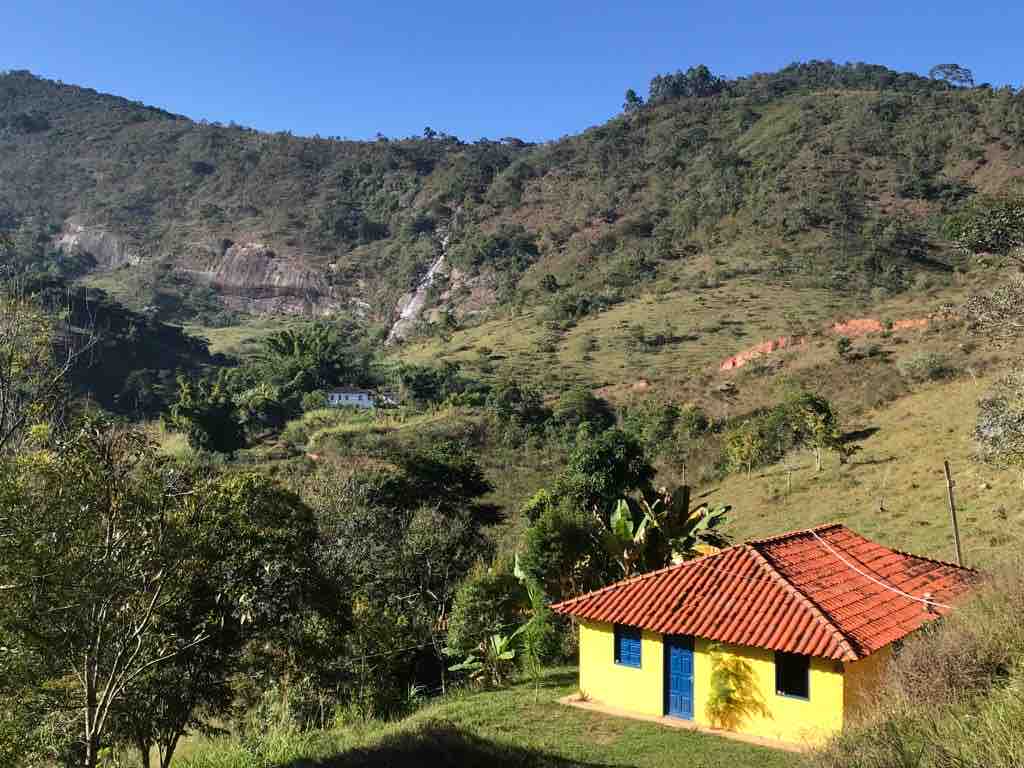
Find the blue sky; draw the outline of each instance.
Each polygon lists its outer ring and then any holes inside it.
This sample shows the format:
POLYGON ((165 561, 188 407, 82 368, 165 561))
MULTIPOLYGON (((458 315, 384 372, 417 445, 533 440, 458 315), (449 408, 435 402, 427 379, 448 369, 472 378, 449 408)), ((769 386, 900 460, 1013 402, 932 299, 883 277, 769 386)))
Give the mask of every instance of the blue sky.
POLYGON ((529 140, 552 139, 602 122, 618 111, 626 87, 645 95, 652 75, 704 62, 717 73, 732 76, 774 70, 798 59, 860 60, 924 74, 935 63, 956 62, 972 68, 979 83, 1024 84, 1021 35, 1024 24, 1024 5, 1016 0, 891 0, 836 3, 832 0, 739 0, 611 3, 520 0, 516 2, 430 2, 205 0, 64 3, 47 0, 5 0, 0 16, 0 69, 29 69, 41 75, 136 99, 199 119, 230 121, 261 129, 358 138, 420 134, 425 125, 466 138, 517 136, 529 140))

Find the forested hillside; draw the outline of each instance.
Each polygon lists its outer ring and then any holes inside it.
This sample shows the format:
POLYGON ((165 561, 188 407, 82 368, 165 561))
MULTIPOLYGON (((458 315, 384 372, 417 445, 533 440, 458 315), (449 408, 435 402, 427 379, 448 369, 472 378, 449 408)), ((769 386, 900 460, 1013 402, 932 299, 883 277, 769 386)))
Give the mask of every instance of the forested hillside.
POLYGON ((448 331, 518 307, 546 307, 555 321, 576 319, 636 296, 660 277, 693 289, 744 274, 843 294, 904 291, 919 272, 949 272, 960 262, 944 231, 945 218, 974 194, 1006 192, 1024 172, 1024 97, 1010 89, 963 87, 872 66, 814 62, 727 82, 701 67, 653 78, 647 103, 631 93, 621 114, 576 136, 532 146, 512 138, 466 142, 426 129, 422 137, 362 142, 261 133, 242 127, 204 124, 128 101, 14 72, 0 77, 0 224, 32 248, 91 252, 83 268, 117 270, 104 282, 141 307, 157 306, 165 317, 220 325, 238 320, 218 305, 251 311, 309 312, 352 311, 390 326, 399 300, 437 260, 447 237, 446 264, 426 297, 427 313, 448 331))

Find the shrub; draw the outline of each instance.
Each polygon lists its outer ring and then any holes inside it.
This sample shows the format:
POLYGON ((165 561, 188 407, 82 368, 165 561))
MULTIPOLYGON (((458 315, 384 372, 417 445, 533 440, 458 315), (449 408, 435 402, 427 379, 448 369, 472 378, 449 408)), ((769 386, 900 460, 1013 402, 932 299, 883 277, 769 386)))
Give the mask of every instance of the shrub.
POLYGON ((489 411, 504 425, 520 431, 527 432, 542 426, 551 414, 544 405, 542 397, 538 390, 508 379, 495 385, 487 396, 486 405, 489 411))
POLYGON ((523 654, 522 659, 525 665, 537 670, 558 660, 562 653, 563 645, 563 632, 555 615, 547 605, 541 604, 535 607, 531 618, 524 628, 521 637, 523 654))
POLYGON ((1024 602, 1024 566, 1020 561, 1004 567, 973 597, 940 622, 929 625, 906 642, 901 652, 890 662, 882 683, 859 711, 859 723, 810 757, 812 765, 818 768, 938 768, 1008 768, 1024 764, 1024 739, 1019 724, 1024 716, 1024 702, 1019 693, 1024 680, 1024 624, 1020 620, 1020 607, 1024 602))
POLYGON ((737 730, 747 718, 754 716, 765 716, 769 714, 759 690, 753 668, 744 658, 727 653, 719 643, 714 643, 711 648, 711 663, 712 669, 710 690, 706 706, 707 715, 715 727, 731 730, 737 730))
POLYGON ((652 400, 646 400, 629 409, 624 419, 623 428, 628 432, 641 441, 649 455, 658 456, 669 449, 672 437, 681 416, 680 410, 673 403, 665 404, 652 400))
POLYGON ((293 445, 303 445, 307 443, 314 432, 339 425, 344 419, 344 414, 339 410, 323 408, 306 412, 301 418, 289 422, 282 433, 282 439, 287 443, 293 445))
POLYGON ((710 426, 710 422, 704 411, 697 406, 692 404, 684 407, 680 412, 678 421, 676 427, 676 434, 688 438, 694 438, 706 433, 710 426))
POLYGON ((582 386, 576 386, 565 391, 560 397, 554 409, 554 415, 560 426, 575 432, 582 424, 590 424, 596 431, 600 431, 613 425, 615 420, 614 416, 607 402, 595 396, 589 388, 582 386))
POLYGON ((748 475, 753 468, 765 461, 769 450, 769 446, 764 433, 761 419, 750 419, 731 429, 725 437, 725 455, 727 466, 730 471, 743 471, 748 475))
POLYGON ((908 357, 902 359, 896 364, 901 375, 909 381, 916 383, 939 380, 950 377, 954 372, 946 357, 940 353, 930 352, 917 352, 908 357))
POLYGON ((301 399, 301 407, 304 413, 325 408, 328 406, 328 400, 326 394, 321 390, 317 390, 304 394, 301 399))
POLYGON ((836 350, 839 357, 844 360, 848 358, 852 347, 852 342, 850 338, 846 336, 840 336, 836 343, 836 350))
POLYGON ((494 634, 508 634, 524 602, 523 589, 512 574, 481 569, 469 575, 456 592, 449 622, 448 647, 464 654, 477 647, 481 641, 494 634))

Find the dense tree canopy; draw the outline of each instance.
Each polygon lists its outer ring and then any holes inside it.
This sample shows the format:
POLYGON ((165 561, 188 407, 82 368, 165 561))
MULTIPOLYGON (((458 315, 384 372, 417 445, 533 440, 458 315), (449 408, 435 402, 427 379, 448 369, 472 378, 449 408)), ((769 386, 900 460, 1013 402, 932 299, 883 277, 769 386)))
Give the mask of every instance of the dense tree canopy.
POLYGON ((64 758, 92 768, 115 733, 141 746, 159 744, 168 762, 179 737, 202 718, 204 708, 214 715, 227 705, 222 691, 215 690, 249 641, 280 642, 312 605, 343 621, 345 600, 321 575, 315 554, 317 527, 311 513, 298 499, 257 474, 199 478, 160 458, 141 433, 90 420, 38 448, 5 460, 0 487, 0 590, 0 634, 5 650, 57 684, 47 687, 48 707, 68 717, 57 724, 69 734, 64 758))

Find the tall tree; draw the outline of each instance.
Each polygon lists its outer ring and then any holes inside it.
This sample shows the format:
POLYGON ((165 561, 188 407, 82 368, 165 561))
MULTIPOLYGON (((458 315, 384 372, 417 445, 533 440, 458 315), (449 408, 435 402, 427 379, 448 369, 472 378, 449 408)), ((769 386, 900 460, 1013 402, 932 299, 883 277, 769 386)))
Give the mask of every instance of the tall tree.
POLYGON ((0 630, 17 647, 38 658, 51 677, 69 679, 66 697, 81 713, 76 752, 81 766, 95 768, 114 704, 140 675, 208 637, 201 629, 195 636, 166 645, 155 629, 158 611, 164 603, 177 599, 181 563, 180 546, 171 522, 173 508, 180 498, 182 476, 161 466, 142 434, 90 422, 47 448, 7 460, 0 482, 0 595, 0 630))
POLYGON ((177 399, 163 416, 163 420, 168 429, 186 434, 190 445, 194 448, 229 454, 245 446, 245 435, 242 423, 242 415, 235 400, 235 387, 231 371, 221 369, 216 375, 194 379, 183 376, 178 376, 178 390, 177 399))
POLYGON ((30 426, 58 423, 69 401, 68 379, 74 368, 86 361, 97 340, 94 330, 88 326, 72 327, 60 321, 59 310, 49 311, 38 298, 29 294, 19 280, 11 280, 0 289, 0 453, 11 450, 30 426))
POLYGON ((625 92, 623 108, 623 112, 630 113, 637 111, 643 105, 643 101, 632 87, 625 92))
POLYGON ((815 457, 816 471, 821 472, 824 451, 835 451, 843 460, 847 454, 840 427, 838 415, 829 401, 821 396, 806 392, 802 392, 791 397, 787 405, 791 413, 791 420, 797 441, 811 450, 815 457))
POLYGON ((655 472, 640 443, 632 436, 617 429, 608 429, 593 437, 584 426, 566 466, 549 489, 542 489, 524 505, 523 513, 531 523, 525 534, 521 564, 525 575, 554 598, 561 598, 600 586, 622 575, 615 557, 603 544, 604 533, 612 528, 618 504, 625 497, 654 498, 655 492, 651 484, 655 472))
POLYGON ((948 64, 941 64, 933 66, 929 71, 929 77, 934 80, 940 80, 957 87, 973 87, 974 83, 973 73, 970 69, 954 63, 948 64))
POLYGON ((170 645, 203 632, 207 639, 177 654, 169 663, 148 669, 121 699, 116 712, 118 735, 138 748, 143 765, 149 768, 149 755, 156 746, 160 768, 168 768, 180 739, 191 730, 211 731, 213 721, 229 712, 233 702, 231 677, 251 667, 254 660, 248 652, 257 642, 265 659, 267 647, 274 649, 270 657, 285 658, 291 650, 307 647, 309 629, 337 638, 347 630, 348 610, 340 573, 327 574, 317 553, 318 529, 311 511, 294 495, 259 474, 247 473, 210 478, 196 483, 182 503, 177 523, 188 532, 187 571, 181 574, 181 598, 161 605, 154 630, 170 645))
POLYGON ((102 748, 118 733, 131 732, 134 743, 161 744, 165 767, 182 732, 196 723, 200 708, 222 706, 223 696, 212 690, 216 675, 227 673, 244 640, 282 631, 315 594, 331 595, 314 576, 315 523, 309 510, 266 478, 251 474, 199 480, 160 457, 142 433, 91 420, 39 449, 5 460, 0 486, 0 637, 24 658, 32 658, 63 706, 78 713, 71 760, 87 768, 95 768, 102 748))
POLYGON ((1024 482, 1024 372, 1017 368, 998 380, 979 402, 974 436, 978 446, 980 458, 987 463, 997 466, 1014 468, 1021 472, 1022 485, 1024 482))

